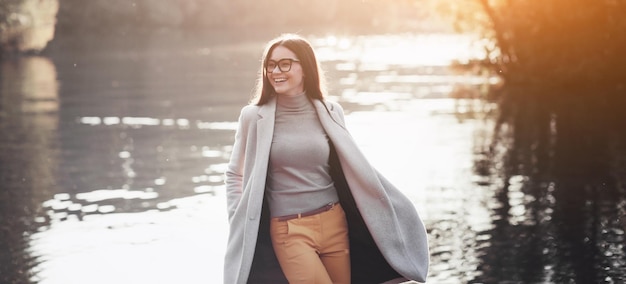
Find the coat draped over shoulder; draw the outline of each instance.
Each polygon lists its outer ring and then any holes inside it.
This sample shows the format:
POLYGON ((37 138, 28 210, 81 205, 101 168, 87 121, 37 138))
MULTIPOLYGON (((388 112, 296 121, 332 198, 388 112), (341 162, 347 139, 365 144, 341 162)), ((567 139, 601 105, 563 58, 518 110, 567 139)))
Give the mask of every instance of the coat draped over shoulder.
MULTIPOLYGON (((429 263, 429 256, 426 230, 412 202, 371 166, 346 129, 342 108, 338 103, 315 100, 313 102, 322 126, 330 139, 331 151, 330 159, 331 173, 349 224, 352 277, 353 283, 380 283, 399 278, 425 282, 429 263)), ((236 134, 230 162, 226 172, 227 205, 230 229, 225 259, 224 284, 243 283, 287 283, 274 254, 269 234, 269 212, 264 196, 277 100, 273 99, 261 106, 249 105, 242 109, 236 134)))

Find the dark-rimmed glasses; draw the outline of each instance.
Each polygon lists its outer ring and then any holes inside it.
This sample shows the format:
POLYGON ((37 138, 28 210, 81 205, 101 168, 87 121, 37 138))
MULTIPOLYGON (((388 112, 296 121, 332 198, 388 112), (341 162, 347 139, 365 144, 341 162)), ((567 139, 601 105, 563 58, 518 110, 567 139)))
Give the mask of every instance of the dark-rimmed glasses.
POLYGON ((277 61, 272 60, 268 60, 268 61, 265 68, 267 73, 273 73, 274 69, 275 69, 277 65, 279 69, 281 72, 286 72, 290 71, 293 62, 300 62, 300 61, 296 59, 284 58, 286 59, 281 59, 277 61))

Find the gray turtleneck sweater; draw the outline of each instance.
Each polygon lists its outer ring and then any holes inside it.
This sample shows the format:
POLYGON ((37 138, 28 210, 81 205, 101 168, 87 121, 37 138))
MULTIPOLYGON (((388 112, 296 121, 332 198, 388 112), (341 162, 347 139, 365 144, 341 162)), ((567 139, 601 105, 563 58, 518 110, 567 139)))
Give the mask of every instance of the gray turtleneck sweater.
POLYGON ((307 212, 338 201, 338 196, 329 172, 329 160, 330 148, 327 135, 321 125, 314 107, 304 93, 296 96, 278 96, 273 137, 270 153, 267 187, 268 199, 272 218, 276 217, 307 212))

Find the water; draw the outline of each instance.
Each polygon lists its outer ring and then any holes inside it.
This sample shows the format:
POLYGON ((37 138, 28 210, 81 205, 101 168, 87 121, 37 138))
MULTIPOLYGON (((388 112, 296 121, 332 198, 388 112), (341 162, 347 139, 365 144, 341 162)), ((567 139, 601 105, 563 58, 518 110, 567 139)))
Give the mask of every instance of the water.
MULTIPOLYGON (((0 193, 0 283, 220 283, 227 230, 223 173, 229 156, 239 110, 248 101, 254 85, 263 43, 254 41, 208 43, 185 38, 151 37, 97 45, 76 41, 52 46, 48 57, 25 57, 1 63, 0 157, 2 189, 0 193)), ((624 277, 624 227, 617 221, 622 214, 614 202, 604 202, 599 194, 591 194, 591 201, 580 202, 579 226, 559 216, 565 211, 557 206, 554 181, 530 185, 526 176, 503 177, 501 160, 485 155, 493 135, 492 104, 480 100, 480 87, 496 78, 456 76, 445 67, 451 60, 475 57, 464 38, 444 36, 391 36, 329 37, 313 39, 331 86, 331 99, 339 101, 345 108, 348 128, 372 163, 414 202, 428 229, 432 254, 430 283, 575 283, 577 269, 589 263, 591 279, 617 283, 624 277), (563 239, 562 227, 577 234, 594 233, 593 244, 563 239), (588 220, 602 224, 590 228, 588 220)))

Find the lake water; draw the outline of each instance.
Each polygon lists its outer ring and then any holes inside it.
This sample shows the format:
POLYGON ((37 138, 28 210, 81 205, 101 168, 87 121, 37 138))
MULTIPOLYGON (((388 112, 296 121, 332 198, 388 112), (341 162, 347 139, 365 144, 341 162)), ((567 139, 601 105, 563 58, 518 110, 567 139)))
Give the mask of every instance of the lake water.
MULTIPOLYGON (((77 41, 53 44, 46 55, 6 60, 1 63, 0 147, 0 252, 0 283, 221 283, 227 227, 223 173, 230 154, 238 113, 253 92, 263 41, 205 42, 180 36, 175 38, 157 36, 98 45, 77 41)), ((330 98, 344 105, 348 128, 373 165, 413 200, 429 232, 432 263, 429 278, 430 283, 574 283, 581 262, 571 257, 579 256, 591 258, 592 278, 614 283, 624 280, 623 226, 611 221, 620 214, 612 205, 600 206, 593 219, 608 220, 603 227, 590 230, 599 234, 593 243, 604 249, 568 254, 569 243, 558 236, 559 223, 549 182, 538 186, 546 189, 539 196, 525 193, 526 178, 519 175, 503 181, 498 161, 484 162, 493 135, 492 104, 480 100, 481 88, 498 82, 494 77, 454 75, 447 67, 451 60, 475 56, 464 37, 441 35, 388 35, 312 38, 330 83, 330 98)))

